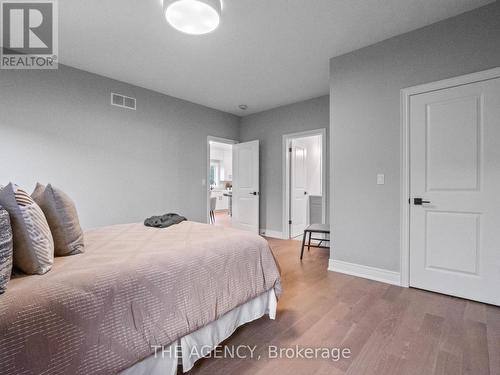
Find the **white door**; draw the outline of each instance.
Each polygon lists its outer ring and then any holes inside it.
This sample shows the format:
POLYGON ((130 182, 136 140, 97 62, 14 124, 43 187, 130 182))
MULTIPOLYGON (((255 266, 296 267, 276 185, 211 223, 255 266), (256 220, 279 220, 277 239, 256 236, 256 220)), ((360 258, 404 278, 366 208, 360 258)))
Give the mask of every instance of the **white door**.
POLYGON ((259 234, 259 200, 260 196, 259 189, 259 141, 253 141, 249 142, 236 144, 233 147, 233 210, 232 225, 237 228, 254 232, 259 234))
POLYGON ((416 95, 410 98, 410 185, 411 189, 410 210, 410 286, 421 288, 483 302, 500 305, 500 78, 416 95), (424 202, 420 204, 415 198, 422 198, 424 202))
POLYGON ((290 207, 291 229, 291 236, 292 238, 303 235, 303 231, 307 225, 307 211, 308 201, 307 184, 308 180, 307 175, 307 146, 298 140, 292 140, 291 151, 291 158, 290 162, 291 170, 290 176, 291 180, 291 203, 290 207))

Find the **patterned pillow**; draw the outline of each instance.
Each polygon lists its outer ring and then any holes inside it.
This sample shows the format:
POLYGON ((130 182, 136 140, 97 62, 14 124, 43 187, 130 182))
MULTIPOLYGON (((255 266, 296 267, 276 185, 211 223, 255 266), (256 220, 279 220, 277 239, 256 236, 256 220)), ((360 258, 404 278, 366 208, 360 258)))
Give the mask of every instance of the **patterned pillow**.
POLYGON ((31 196, 40 207, 44 213, 48 223, 54 240, 55 252, 55 256, 61 256, 77 254, 83 252, 84 245, 83 234, 75 205, 71 199, 62 191, 49 184, 46 188, 38 182, 31 196))
POLYGON ((12 233, 9 216, 8 212, 0 206, 0 294, 4 293, 11 276, 12 268, 13 248, 12 233))
POLYGON ((41 209, 31 198, 26 192, 17 186, 11 183, 0 191, 0 205, 6 209, 10 216, 11 224, 13 235, 13 261, 15 267, 28 274, 43 274, 50 270, 53 264, 54 252, 54 245, 52 236, 46 219, 41 209))

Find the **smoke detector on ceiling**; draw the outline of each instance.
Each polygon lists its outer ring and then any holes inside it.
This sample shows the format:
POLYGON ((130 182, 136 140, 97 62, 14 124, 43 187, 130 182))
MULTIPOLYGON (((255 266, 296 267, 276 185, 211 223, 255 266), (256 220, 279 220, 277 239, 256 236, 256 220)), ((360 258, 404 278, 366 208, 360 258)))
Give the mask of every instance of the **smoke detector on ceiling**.
POLYGON ((248 109, 248 106, 244 104, 240 104, 242 105, 239 105, 239 109, 244 110, 244 111, 248 109))

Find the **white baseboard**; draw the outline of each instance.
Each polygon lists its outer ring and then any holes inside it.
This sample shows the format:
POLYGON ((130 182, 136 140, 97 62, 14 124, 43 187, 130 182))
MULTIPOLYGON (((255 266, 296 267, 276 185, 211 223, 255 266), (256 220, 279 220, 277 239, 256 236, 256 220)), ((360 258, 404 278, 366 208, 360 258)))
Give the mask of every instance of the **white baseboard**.
POLYGON ((341 273, 364 278, 381 282, 394 285, 401 286, 400 273, 398 272, 392 271, 368 266, 330 259, 329 264, 328 270, 341 273))
POLYGON ((279 239, 283 239, 283 234, 282 232, 265 229, 260 229, 259 232, 262 236, 279 239))

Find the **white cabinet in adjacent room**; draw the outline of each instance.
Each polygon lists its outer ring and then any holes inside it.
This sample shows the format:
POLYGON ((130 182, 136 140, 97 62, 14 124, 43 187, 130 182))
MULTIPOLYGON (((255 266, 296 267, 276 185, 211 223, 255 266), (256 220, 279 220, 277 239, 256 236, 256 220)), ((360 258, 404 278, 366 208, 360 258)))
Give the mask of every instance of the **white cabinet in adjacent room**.
POLYGON ((213 190, 211 193, 211 197, 215 197, 217 198, 216 203, 216 211, 224 210, 228 210, 229 208, 229 198, 226 196, 224 196, 224 191, 213 190))

